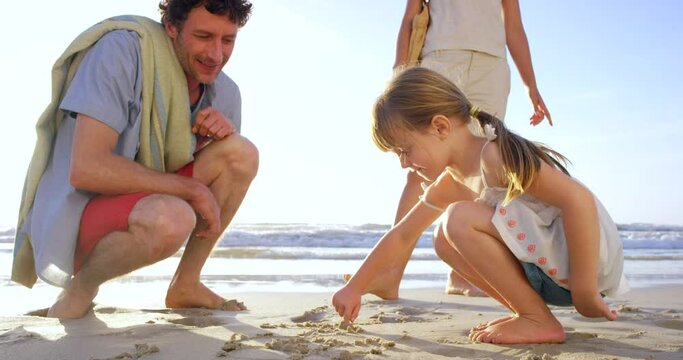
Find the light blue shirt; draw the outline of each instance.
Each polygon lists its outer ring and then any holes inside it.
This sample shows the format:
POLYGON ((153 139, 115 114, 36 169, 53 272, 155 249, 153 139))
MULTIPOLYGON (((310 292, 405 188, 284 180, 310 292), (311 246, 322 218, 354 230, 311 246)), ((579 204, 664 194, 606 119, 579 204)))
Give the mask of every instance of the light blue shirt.
MULTIPOLYGON (((33 208, 21 230, 31 236, 37 274, 43 280, 51 284, 64 287, 68 284, 73 272, 73 259, 83 210, 88 202, 95 194, 73 188, 69 180, 72 147, 77 114, 84 114, 105 124, 115 130, 120 135, 114 153, 134 161, 139 146, 142 99, 142 70, 140 45, 137 33, 125 30, 116 30, 105 35, 88 51, 78 69, 60 107, 64 115, 59 127, 48 165, 38 185, 33 208)), ((233 122, 238 132, 241 127, 241 98, 238 86, 222 71, 214 84, 207 85, 199 102, 192 113, 191 121, 194 122, 195 112, 211 105, 233 122)))

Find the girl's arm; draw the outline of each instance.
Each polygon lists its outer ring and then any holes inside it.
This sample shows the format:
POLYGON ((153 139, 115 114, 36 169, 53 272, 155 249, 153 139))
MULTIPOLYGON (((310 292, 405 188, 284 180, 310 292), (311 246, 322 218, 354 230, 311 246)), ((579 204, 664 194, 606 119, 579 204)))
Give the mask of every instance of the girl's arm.
POLYGON ((502 0, 504 22, 506 37, 506 44, 522 80, 526 87, 533 107, 534 113, 531 118, 531 124, 538 125, 546 116, 551 126, 552 120, 550 114, 538 90, 531 58, 529 46, 526 34, 523 25, 518 0, 502 0))
POLYGON ((398 67, 406 64, 408 55, 409 40, 411 35, 413 18, 422 10, 422 0, 407 0, 404 16, 400 26, 396 46, 396 53, 395 62, 393 66, 394 69, 398 67))
POLYGON ((458 200, 458 192, 459 186, 463 186, 455 181, 449 174, 444 173, 426 190, 424 196, 429 205, 426 205, 424 201, 419 201, 400 222, 393 226, 380 240, 366 258, 361 266, 344 287, 335 293, 332 300, 334 307, 347 323, 356 319, 360 309, 360 299, 366 288, 377 274, 385 273, 394 267, 403 267, 410 257, 416 242, 424 231, 444 212, 435 208, 445 209, 448 205, 458 200))
POLYGON ((534 182, 527 192, 542 201, 557 207, 562 211, 562 215, 568 250, 570 276, 569 277, 572 299, 577 310, 583 315, 589 317, 604 317, 610 320, 616 319, 616 312, 610 310, 600 295, 597 286, 597 281, 600 241, 600 230, 597 209, 593 194, 583 186, 562 172, 541 161, 541 168, 534 182))

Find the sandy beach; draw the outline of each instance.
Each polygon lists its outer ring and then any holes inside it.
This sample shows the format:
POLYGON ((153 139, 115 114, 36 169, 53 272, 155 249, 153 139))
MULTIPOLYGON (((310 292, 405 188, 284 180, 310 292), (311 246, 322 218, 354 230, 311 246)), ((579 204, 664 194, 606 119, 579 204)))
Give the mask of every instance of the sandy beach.
POLYGON ((239 297, 250 309, 242 313, 201 309, 173 310, 158 308, 130 309, 100 303, 84 319, 64 321, 42 317, 39 309, 31 315, 0 317, 0 359, 15 360, 29 359, 84 360, 99 359, 192 360, 221 358, 238 359, 437 359, 445 358, 486 359, 683 359, 683 284, 634 289, 618 299, 610 299, 610 303, 619 313, 619 320, 612 322, 584 318, 569 308, 553 308, 554 313, 564 325, 567 336, 565 344, 549 345, 497 345, 468 342, 467 335, 470 326, 504 316, 505 310, 489 298, 470 298, 443 294, 441 289, 410 289, 401 291, 401 300, 384 301, 368 294, 363 299, 363 308, 355 324, 345 329, 340 328, 340 320, 330 305, 331 293, 242 293, 239 297))

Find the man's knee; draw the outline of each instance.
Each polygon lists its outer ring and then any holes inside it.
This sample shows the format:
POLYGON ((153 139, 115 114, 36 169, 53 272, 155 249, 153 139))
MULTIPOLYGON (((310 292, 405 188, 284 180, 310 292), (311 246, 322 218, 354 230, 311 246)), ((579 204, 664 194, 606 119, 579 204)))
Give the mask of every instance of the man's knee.
POLYGON ((259 152, 255 145, 248 139, 239 135, 235 136, 233 135, 215 144, 221 148, 219 152, 225 166, 233 177, 250 181, 255 177, 258 170, 259 162, 259 152))
POLYGON ((258 170, 259 164, 259 153, 257 148, 251 141, 246 138, 242 138, 241 155, 237 161, 237 165, 235 170, 237 174, 247 179, 252 180, 256 175, 258 170))
POLYGON ((142 199, 133 211, 129 220, 132 230, 138 229, 137 237, 151 262, 155 262, 166 258, 174 254, 190 236, 196 224, 196 214, 190 205, 182 199, 168 195, 155 194, 142 199))

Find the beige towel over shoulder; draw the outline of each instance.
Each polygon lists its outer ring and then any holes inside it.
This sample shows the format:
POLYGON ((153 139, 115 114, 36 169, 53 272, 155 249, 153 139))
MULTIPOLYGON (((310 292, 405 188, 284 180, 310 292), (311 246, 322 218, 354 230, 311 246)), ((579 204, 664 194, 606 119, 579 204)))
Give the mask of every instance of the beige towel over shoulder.
POLYGON ((140 134, 140 146, 136 161, 150 168, 161 171, 173 172, 192 160, 195 140, 191 133, 189 101, 186 78, 174 52, 172 44, 161 24, 148 18, 136 16, 121 16, 102 21, 85 31, 74 40, 52 67, 52 95, 51 102, 38 120, 36 127, 37 135, 36 145, 26 176, 20 209, 14 248, 14 260, 12 270, 12 280, 30 287, 37 281, 31 238, 20 231, 32 207, 38 185, 48 163, 58 127, 63 115, 59 109, 59 105, 80 63, 88 49, 107 33, 114 30, 128 30, 137 32, 140 38, 142 69, 142 102, 140 134))

